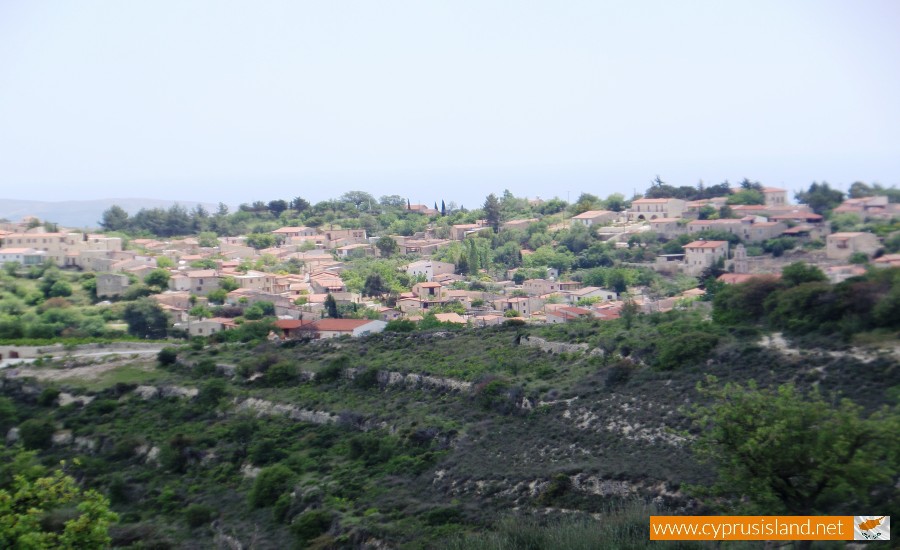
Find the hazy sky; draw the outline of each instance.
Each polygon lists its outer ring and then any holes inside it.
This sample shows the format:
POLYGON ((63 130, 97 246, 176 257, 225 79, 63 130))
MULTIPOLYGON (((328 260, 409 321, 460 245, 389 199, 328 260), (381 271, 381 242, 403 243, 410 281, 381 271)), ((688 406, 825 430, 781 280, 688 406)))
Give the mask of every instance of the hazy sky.
POLYGON ((602 195, 643 190, 656 174, 676 185, 752 179, 793 190, 824 179, 845 189, 854 180, 900 185, 900 9, 899 1, 565 1, 247 1, 46 2, 2 0, 0 4, 0 198, 59 200, 116 197, 145 197, 230 203, 302 196, 315 202, 354 189, 407 196, 414 202, 451 201, 475 207, 487 193, 508 188, 517 195, 571 198, 584 191, 602 195))

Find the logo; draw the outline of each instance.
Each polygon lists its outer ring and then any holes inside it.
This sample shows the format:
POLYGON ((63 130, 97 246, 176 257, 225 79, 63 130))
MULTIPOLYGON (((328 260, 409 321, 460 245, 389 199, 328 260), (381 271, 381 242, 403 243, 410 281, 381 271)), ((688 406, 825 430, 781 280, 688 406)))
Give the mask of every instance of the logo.
POLYGON ((854 540, 883 541, 890 540, 890 516, 854 516, 854 540))

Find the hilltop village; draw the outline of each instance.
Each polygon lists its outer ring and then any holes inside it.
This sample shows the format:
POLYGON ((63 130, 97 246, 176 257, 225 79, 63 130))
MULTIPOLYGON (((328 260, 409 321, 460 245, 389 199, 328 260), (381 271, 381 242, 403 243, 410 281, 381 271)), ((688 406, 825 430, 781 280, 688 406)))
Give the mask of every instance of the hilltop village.
POLYGON ((491 194, 474 210, 439 199, 426 206, 401 197, 352 192, 313 205, 301 198, 243 204, 237 209, 106 209, 96 229, 65 228, 33 217, 0 225, 0 436, 0 506, 13 501, 14 529, 0 529, 0 546, 12 547, 38 532, 49 540, 81 540, 70 547, 161 548, 674 548, 649 539, 649 516, 721 514, 846 515, 856 510, 897 508, 900 291, 900 196, 897 189, 855 182, 846 194, 818 182, 794 194, 753 182, 674 187, 658 179, 639 197, 581 195, 575 202, 491 194), (61 500, 38 502, 30 496, 46 484, 60 488, 61 500), (65 525, 93 525, 70 534, 65 525))
MULTIPOLYGON (((149 299, 167 318, 166 326, 147 329, 147 308, 129 327, 133 336, 156 337, 166 334, 207 337, 261 319, 271 320, 269 339, 325 338, 381 332, 391 323, 412 331, 416 325, 448 324, 481 327, 505 323, 564 323, 580 318, 617 319, 625 308, 638 312, 665 312, 708 299, 718 285, 738 283, 761 277, 778 278, 783 268, 798 261, 819 267, 833 284, 865 273, 868 267, 900 266, 897 231, 900 209, 895 190, 855 183, 850 198, 819 183, 796 195, 800 202, 792 203, 787 190, 745 181, 740 186, 672 187, 657 179, 642 197, 626 200, 616 193, 605 200, 585 193, 575 203, 492 195, 475 211, 436 201, 432 208, 394 195, 376 199, 359 191, 313 206, 301 198, 243 205, 232 215, 223 204, 217 213, 177 208, 144 210, 132 217, 116 206, 104 213, 103 232, 68 230, 32 218, 0 224, 0 262, 9 272, 50 267, 83 272, 80 282, 96 304, 149 299)), ((5 338, 33 336, 7 327, 5 338)), ((44 297, 67 298, 65 287, 44 297)))

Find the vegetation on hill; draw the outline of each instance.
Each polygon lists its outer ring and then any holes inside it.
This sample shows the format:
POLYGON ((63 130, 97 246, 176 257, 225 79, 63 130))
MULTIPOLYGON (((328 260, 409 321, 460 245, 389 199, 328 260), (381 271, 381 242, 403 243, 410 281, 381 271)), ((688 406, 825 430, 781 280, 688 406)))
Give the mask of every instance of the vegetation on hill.
MULTIPOLYGON (((896 442, 885 437, 897 428, 898 373, 892 356, 866 358, 809 351, 801 357, 763 346, 756 327, 710 322, 700 312, 676 311, 613 321, 579 321, 563 325, 382 333, 359 339, 271 344, 262 332, 246 343, 224 343, 167 349, 154 365, 145 365, 141 384, 73 378, 37 385, 22 378, 3 380, 2 391, 11 406, 0 406, 0 424, 19 427, 20 444, 37 451, 44 465, 78 458, 80 482, 107 495, 121 520, 108 531, 114 546, 184 547, 232 537, 262 547, 341 547, 380 542, 406 548, 532 544, 536 548, 598 544, 598 537, 612 537, 622 548, 645 547, 649 502, 668 513, 734 512, 739 503, 756 502, 758 510, 800 510, 774 486, 740 484, 749 478, 730 457, 777 428, 782 447, 754 446, 755 462, 776 468, 789 457, 795 467, 812 456, 832 456, 837 461, 800 474, 834 481, 815 498, 814 512, 835 513, 856 500, 882 510, 898 505, 893 477, 898 470, 896 442), (841 482, 840 447, 851 433, 860 436, 860 451, 841 482), (837 426, 832 439, 808 439, 823 421, 837 426), (719 378, 713 393, 696 390, 708 373, 719 378), (555 345, 556 354, 541 350, 539 337, 555 345), (46 437, 24 436, 41 432, 37 427, 49 427, 46 437), (605 515, 598 523, 585 514, 605 515), (748 414, 763 402, 765 411, 748 414)), ((40 377, 64 370, 52 364, 22 372, 40 377)))

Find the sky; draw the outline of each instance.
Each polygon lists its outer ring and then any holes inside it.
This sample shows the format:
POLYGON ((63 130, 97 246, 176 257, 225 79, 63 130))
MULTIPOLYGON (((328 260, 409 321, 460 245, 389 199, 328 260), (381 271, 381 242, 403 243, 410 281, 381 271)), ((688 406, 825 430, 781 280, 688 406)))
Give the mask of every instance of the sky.
POLYGON ((656 175, 674 186, 749 179, 793 191, 823 180, 846 190, 853 181, 900 183, 900 1, 579 1, 277 1, 243 2, 182 0, 145 2, 0 0, 0 199, 61 200, 132 197, 238 203, 300 196, 314 202, 359 189, 378 196, 396 194, 427 204, 444 200, 470 207, 479 205, 490 192, 575 200, 582 191, 600 195, 641 192, 656 175))

